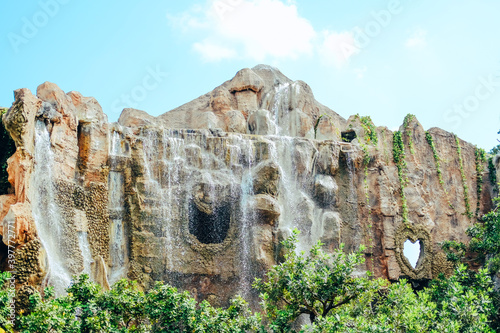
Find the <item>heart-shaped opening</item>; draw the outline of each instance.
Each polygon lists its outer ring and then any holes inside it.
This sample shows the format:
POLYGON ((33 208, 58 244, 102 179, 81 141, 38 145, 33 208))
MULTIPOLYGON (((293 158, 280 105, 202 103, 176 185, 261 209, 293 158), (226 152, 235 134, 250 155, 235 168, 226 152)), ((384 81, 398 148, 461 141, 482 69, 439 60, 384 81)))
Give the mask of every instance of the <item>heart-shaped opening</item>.
POLYGON ((413 268, 416 268, 420 255, 421 249, 420 239, 415 242, 412 242, 411 240, 407 239, 404 244, 403 252, 405 256, 408 260, 413 268))

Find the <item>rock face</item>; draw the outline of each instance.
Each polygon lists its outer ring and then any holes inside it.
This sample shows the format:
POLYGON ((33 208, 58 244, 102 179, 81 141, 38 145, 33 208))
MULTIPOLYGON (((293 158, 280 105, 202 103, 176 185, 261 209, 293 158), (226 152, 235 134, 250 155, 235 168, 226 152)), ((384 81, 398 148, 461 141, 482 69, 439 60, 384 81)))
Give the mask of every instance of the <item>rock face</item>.
MULTIPOLYGON (((349 252, 365 244, 366 265, 360 270, 372 270, 376 276, 395 280, 400 278, 429 279, 449 269, 438 244, 445 240, 466 241, 465 229, 475 221, 475 216, 490 209, 494 190, 488 179, 486 163, 475 161, 475 147, 438 128, 432 128, 426 133, 415 117, 408 117, 397 134, 383 127, 376 128, 368 118, 353 116, 347 121, 315 100, 309 87, 301 81, 292 82, 273 67, 260 65, 239 71, 234 78, 195 100, 155 118, 142 111, 126 108, 117 123, 109 124, 97 101, 74 92, 65 93, 52 83, 45 83, 38 87, 36 97, 27 89, 16 90, 14 103, 2 120, 16 144, 17 151, 9 160, 9 180, 12 185, 11 194, 0 195, 0 215, 3 225, 2 241, 16 250, 18 287, 23 291, 48 281, 61 293, 73 274, 85 272, 105 287, 122 277, 137 279, 146 289, 156 280, 163 280, 192 292, 195 297, 225 304, 236 292, 254 298, 250 285, 254 278, 276 263, 279 257, 279 243, 294 228, 301 230, 300 247, 305 250, 319 239, 332 251, 343 242, 349 252), (412 267, 403 253, 404 241, 420 241, 424 248, 416 268, 412 267), (476 162, 483 166, 482 191, 477 191, 476 162), (394 162, 394 147, 402 147, 404 164, 394 162)), ((2 267, 6 267, 6 246, 0 255, 2 267)))

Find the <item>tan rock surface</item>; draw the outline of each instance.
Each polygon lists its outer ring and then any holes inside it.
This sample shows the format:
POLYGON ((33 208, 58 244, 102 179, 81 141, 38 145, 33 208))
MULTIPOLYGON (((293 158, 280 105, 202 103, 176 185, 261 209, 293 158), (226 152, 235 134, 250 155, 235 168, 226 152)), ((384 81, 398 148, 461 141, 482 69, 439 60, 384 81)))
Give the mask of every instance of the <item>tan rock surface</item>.
MULTIPOLYGON (((408 222, 402 219, 401 183, 393 159, 393 133, 386 128, 377 127, 378 143, 366 141, 367 132, 357 115, 346 120, 316 101, 309 86, 301 81, 292 81, 272 66, 259 65, 239 72, 231 79, 210 92, 158 117, 133 109, 124 109, 118 123, 110 125, 96 100, 73 92, 66 94, 53 83, 43 83, 34 97, 27 89, 16 90, 16 100, 2 120, 19 148, 9 161, 8 175, 16 194, 0 197, 0 217, 3 225, 12 224, 19 251, 39 234, 34 228, 31 204, 35 195, 32 176, 36 166, 34 152, 34 123, 42 120, 50 134, 57 202, 64 224, 65 264, 78 274, 88 259, 93 259, 93 277, 105 286, 119 268, 124 276, 136 279, 147 289, 156 280, 166 280, 193 292, 198 299, 207 299, 223 305, 240 290, 245 278, 257 276, 273 265, 280 254, 278 242, 295 227, 301 230, 301 246, 306 249, 317 240, 323 241, 330 252, 344 242, 348 252, 366 244, 367 263, 360 270, 371 269, 376 276, 395 280, 404 277, 426 279, 450 270, 438 245, 445 240, 467 241, 465 230, 476 220, 465 215, 465 196, 455 138, 452 134, 437 128, 429 129, 441 161, 442 185, 439 181, 434 156, 425 138, 424 130, 416 118, 402 127, 408 183, 404 191, 409 213, 408 222), (413 270, 401 254, 404 240, 419 238, 426 244, 420 266, 413 270), (350 143, 340 141, 341 132, 354 132, 357 138, 350 143), (90 255, 82 252, 79 242, 87 232, 90 255)), ((471 211, 488 212, 493 192, 485 167, 483 189, 478 199, 474 145, 459 140, 471 211)), ((43 258, 41 245, 33 245, 37 256, 43 258)), ((22 285, 37 284, 39 280, 27 278, 22 285)))

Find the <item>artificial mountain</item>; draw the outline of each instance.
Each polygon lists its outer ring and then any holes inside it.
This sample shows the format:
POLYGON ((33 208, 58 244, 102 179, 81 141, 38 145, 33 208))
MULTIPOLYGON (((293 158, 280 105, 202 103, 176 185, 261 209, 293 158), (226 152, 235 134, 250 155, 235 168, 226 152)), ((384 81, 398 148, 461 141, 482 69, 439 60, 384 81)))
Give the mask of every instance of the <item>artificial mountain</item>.
POLYGON ((46 82, 39 86, 35 97, 28 89, 15 90, 15 102, 2 117, 3 125, 16 145, 15 153, 8 159, 8 180, 11 186, 0 198, 0 219, 3 244, 0 248, 0 265, 8 271, 8 245, 15 245, 17 300, 22 303, 34 289, 51 283, 59 294, 69 285, 72 275, 85 273, 105 287, 123 277, 136 280, 146 289, 159 279, 189 291, 199 300, 208 299, 213 305, 224 305, 235 293, 256 299, 250 283, 281 259, 280 243, 294 227, 300 230, 300 248, 307 249, 319 239, 331 251, 344 242, 347 252, 364 245, 366 260, 358 274, 370 269, 375 276, 395 280, 405 277, 417 282, 451 271, 439 244, 446 240, 467 241, 465 230, 475 222, 477 216, 490 210, 495 192, 488 175, 499 172, 500 168, 476 156, 477 147, 439 128, 424 130, 415 117, 408 115, 397 132, 374 126, 369 117, 352 116, 347 120, 316 101, 309 86, 301 81, 292 81, 274 67, 260 65, 243 71, 205 95, 157 117, 136 109, 124 109, 117 123, 109 123, 96 99, 73 92, 65 93, 53 83, 46 82), (407 239, 421 242, 420 258, 414 269, 402 252, 407 239))

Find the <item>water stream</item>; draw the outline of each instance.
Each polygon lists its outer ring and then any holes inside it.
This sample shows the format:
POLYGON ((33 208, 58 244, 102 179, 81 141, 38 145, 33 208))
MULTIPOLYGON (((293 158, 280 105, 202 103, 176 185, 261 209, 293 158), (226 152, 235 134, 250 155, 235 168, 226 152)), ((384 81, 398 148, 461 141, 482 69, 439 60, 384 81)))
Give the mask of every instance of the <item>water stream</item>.
POLYGON ((53 177, 54 161, 54 156, 51 147, 50 135, 44 123, 37 120, 35 127, 35 148, 33 181, 32 182, 35 193, 32 200, 34 220, 39 237, 47 257, 48 270, 46 282, 54 287, 56 295, 62 295, 71 282, 71 275, 67 268, 63 256, 64 250, 61 240, 64 238, 63 221, 60 210, 56 202, 56 190, 53 177))

